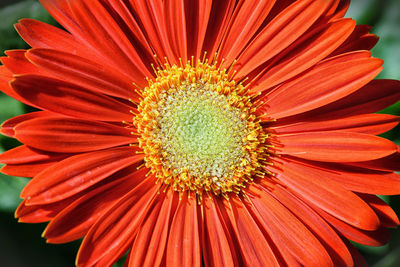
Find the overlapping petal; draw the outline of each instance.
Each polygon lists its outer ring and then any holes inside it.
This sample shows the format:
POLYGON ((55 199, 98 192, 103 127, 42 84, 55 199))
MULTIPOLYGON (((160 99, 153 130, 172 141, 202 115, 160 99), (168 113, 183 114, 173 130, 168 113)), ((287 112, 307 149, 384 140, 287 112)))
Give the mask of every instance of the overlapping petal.
POLYGON ((103 262, 105 266, 112 265, 118 259, 120 255, 125 253, 131 243, 134 239, 141 223, 147 214, 153 201, 159 187, 150 179, 146 179, 122 198, 97 221, 85 237, 78 253, 77 263, 78 267, 84 265, 91 266, 106 257, 110 262, 103 262))
POLYGON ((276 146, 276 150, 283 154, 292 155, 301 158, 320 161, 335 162, 350 162, 365 161, 377 159, 387 156, 396 152, 398 147, 392 142, 386 139, 372 135, 367 134, 338 131, 323 131, 321 132, 309 132, 281 135, 279 137, 279 142, 276 146))
POLYGON ((166 250, 168 256, 166 264, 167 267, 180 266, 188 266, 201 267, 201 258, 199 234, 199 228, 198 207, 196 199, 192 196, 185 194, 180 200, 171 223, 171 227, 166 250))
POLYGON ((121 172, 117 173, 111 177, 112 182, 106 183, 87 193, 63 209, 49 224, 46 228, 43 234, 47 241, 53 243, 65 243, 83 237, 89 230, 92 225, 112 206, 127 193, 140 184, 148 170, 147 169, 143 169, 135 172, 131 171, 127 176, 126 172, 121 172))
POLYGON ((21 193, 21 198, 27 198, 27 204, 41 204, 50 203, 64 199, 73 195, 91 186, 121 169, 143 159, 143 154, 136 154, 137 149, 128 147, 123 147, 119 148, 114 148, 106 150, 84 153, 70 157, 48 168, 30 181, 21 193))
POLYGON ((43 150, 64 153, 74 153, 92 151, 134 143, 138 140, 132 135, 129 129, 101 122, 83 120, 72 118, 36 118, 19 124, 14 128, 15 134, 15 138, 28 146, 43 150))
POLYGON ((102 121, 116 121, 120 122, 124 120, 129 121, 132 117, 130 112, 133 108, 119 101, 101 94, 89 91, 79 86, 61 80, 34 75, 23 75, 14 80, 11 85, 20 96, 27 101, 42 109, 69 116, 102 121))
POLYGON ((347 190, 339 183, 333 180, 323 178, 323 176, 318 179, 308 174, 307 170, 287 159, 282 161, 276 161, 273 167, 268 168, 275 173, 278 178, 294 192, 304 199, 328 213, 332 216, 356 227, 367 230, 376 230, 379 226, 379 219, 370 207, 351 191, 347 190))
POLYGON ((323 61, 314 67, 305 74, 298 77, 268 93, 263 99, 265 103, 263 110, 268 110, 268 115, 276 119, 290 116, 311 110, 333 102, 346 96, 354 92, 372 80, 381 70, 382 61, 379 59, 371 58, 369 52, 355 52, 342 55, 323 61))
MULTIPOLYGON (((375 113, 400 100, 400 82, 392 80, 372 80, 381 70, 382 61, 371 57, 370 50, 378 40, 368 27, 343 17, 349 6, 349 0, 263 0, 259 1, 167 0, 112 0, 90 1, 39 0, 65 30, 30 19, 21 19, 15 28, 32 49, 7 51, 0 67, 0 85, 3 92, 39 110, 7 120, 2 125, 0 132, 24 144, 0 155, 1 172, 11 175, 33 177, 21 193, 23 201, 15 213, 21 222, 36 223, 50 221, 44 233, 47 242, 62 243, 84 238, 76 263, 79 267, 110 266, 128 252, 126 266, 356 266, 366 263, 347 239, 366 245, 377 246, 385 244, 391 235, 387 228, 400 225, 395 212, 375 194, 394 195, 400 193, 399 163, 399 146, 377 135, 396 127, 399 120, 397 116, 375 113), (187 63, 194 68, 199 64, 209 64, 219 71, 226 69, 229 78, 244 85, 250 99, 244 104, 252 107, 247 111, 261 127, 260 147, 248 157, 260 162, 237 192, 214 193, 209 188, 185 190, 160 179, 160 170, 152 167, 146 155, 155 151, 143 148, 139 135, 150 135, 146 123, 142 133, 135 126, 135 115, 143 111, 144 90, 162 70, 174 65, 183 67, 187 63)), ((166 76, 162 86, 170 87, 166 76)), ((155 104, 161 101, 152 95, 155 104)))
POLYGON ((303 34, 323 13, 327 8, 331 1, 319 0, 307 0, 305 1, 299 1, 295 2, 278 15, 256 36, 238 59, 237 64, 239 67, 238 75, 243 76, 249 73, 266 61, 276 55, 288 46, 303 34))

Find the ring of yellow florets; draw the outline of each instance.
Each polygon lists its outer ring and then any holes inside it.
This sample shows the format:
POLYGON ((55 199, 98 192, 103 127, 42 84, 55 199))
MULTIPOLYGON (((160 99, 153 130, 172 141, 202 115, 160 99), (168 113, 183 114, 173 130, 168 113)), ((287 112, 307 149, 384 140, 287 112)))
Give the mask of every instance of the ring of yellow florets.
POLYGON ((149 85, 143 92, 143 98, 138 107, 139 112, 134 119, 134 123, 140 135, 139 145, 144 151, 146 165, 158 180, 178 191, 194 191, 198 193, 204 191, 222 194, 233 192, 237 193, 256 176, 261 174, 260 158, 265 156, 264 145, 266 137, 254 114, 255 109, 252 105, 251 98, 242 84, 236 84, 224 70, 220 70, 215 64, 209 64, 199 61, 196 65, 189 63, 184 66, 167 65, 155 72, 157 76, 154 81, 149 80, 149 85))

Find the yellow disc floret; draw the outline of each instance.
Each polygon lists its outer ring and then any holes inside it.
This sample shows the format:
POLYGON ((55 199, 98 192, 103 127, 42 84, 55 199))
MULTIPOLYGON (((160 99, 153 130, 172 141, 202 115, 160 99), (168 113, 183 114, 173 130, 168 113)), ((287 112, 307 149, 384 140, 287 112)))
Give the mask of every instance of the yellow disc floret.
POLYGON ((208 64, 200 61, 195 65, 189 62, 184 66, 170 66, 167 62, 163 68, 156 71, 157 76, 154 81, 149 80, 149 86, 145 88, 134 123, 140 135, 139 144, 145 154, 146 165, 155 175, 158 180, 178 191, 194 191, 198 193, 204 191, 211 191, 216 194, 233 192, 237 193, 260 172, 260 159, 265 153, 264 144, 266 137, 254 114, 254 109, 244 86, 230 78, 227 72, 218 68, 216 64, 208 64))

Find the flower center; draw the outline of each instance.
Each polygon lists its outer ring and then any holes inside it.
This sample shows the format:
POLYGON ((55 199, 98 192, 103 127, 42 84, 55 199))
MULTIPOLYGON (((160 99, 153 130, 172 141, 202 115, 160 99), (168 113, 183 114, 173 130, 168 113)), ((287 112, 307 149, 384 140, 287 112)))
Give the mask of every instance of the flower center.
POLYGON ((211 191, 216 194, 232 192, 238 193, 253 177, 260 169, 259 157, 264 154, 264 142, 267 137, 260 126, 256 121, 255 111, 245 88, 231 79, 226 71, 218 69, 216 64, 209 65, 205 62, 198 61, 196 65, 190 63, 180 67, 167 64, 156 72, 157 76, 154 81, 149 81, 149 86, 145 88, 143 98, 138 108, 139 112, 134 121, 140 135, 139 142, 140 147, 144 150, 146 165, 154 173, 158 180, 178 191, 184 191, 189 190, 198 193, 204 191, 211 191))
POLYGON ((176 176, 185 172, 189 175, 195 177, 205 176, 212 177, 216 180, 227 179, 234 174, 234 168, 241 165, 242 160, 249 161, 249 152, 243 149, 244 141, 249 131, 245 120, 241 120, 241 116, 247 116, 240 109, 230 106, 228 97, 213 91, 205 90, 206 85, 199 83, 184 86, 178 90, 172 88, 159 96, 163 103, 157 110, 160 114, 155 118, 160 127, 157 131, 157 137, 160 141, 165 160, 164 165, 172 170, 172 175, 176 176))

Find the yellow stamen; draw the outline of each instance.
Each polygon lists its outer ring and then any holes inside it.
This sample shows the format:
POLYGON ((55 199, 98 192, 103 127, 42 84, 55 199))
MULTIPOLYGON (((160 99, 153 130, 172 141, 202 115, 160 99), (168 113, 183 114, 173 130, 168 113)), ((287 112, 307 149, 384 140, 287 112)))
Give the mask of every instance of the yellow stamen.
POLYGON ((215 59, 211 65, 206 59, 194 62, 193 58, 184 65, 180 60, 180 66, 169 64, 167 60, 162 68, 154 69, 157 77, 153 80, 148 79, 149 85, 142 93, 143 98, 138 107, 139 112, 134 118, 134 124, 140 137, 138 141, 145 154, 145 165, 155 176, 158 181, 178 192, 192 191, 199 195, 203 192, 210 192, 227 197, 227 193, 240 193, 243 188, 256 177, 263 178, 266 174, 260 163, 267 159, 265 142, 268 136, 263 130, 259 123, 259 119, 253 113, 252 97, 241 83, 237 83, 231 78, 235 75, 231 67, 226 71, 219 68, 215 59))

